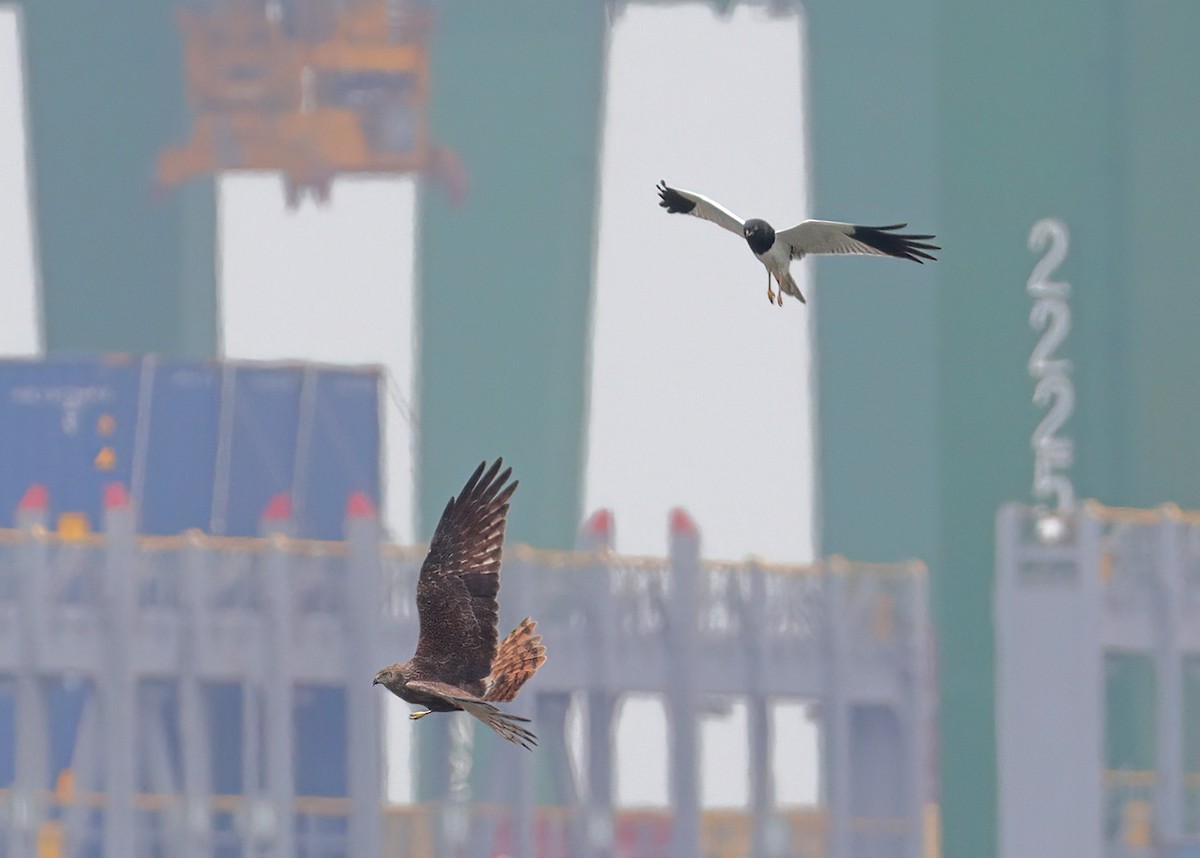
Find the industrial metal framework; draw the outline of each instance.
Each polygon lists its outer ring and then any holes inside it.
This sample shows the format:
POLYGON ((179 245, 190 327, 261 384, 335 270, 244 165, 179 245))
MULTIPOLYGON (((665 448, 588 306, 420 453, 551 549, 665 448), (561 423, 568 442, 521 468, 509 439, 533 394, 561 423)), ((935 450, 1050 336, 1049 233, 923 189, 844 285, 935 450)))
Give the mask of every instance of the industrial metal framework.
POLYGON ((995 618, 1000 858, 1040 855, 1136 858, 1194 854, 1200 842, 1200 756, 1194 730, 1200 682, 1200 516, 1168 505, 1157 510, 1111 509, 1090 501, 1078 514, 1052 514, 1015 504, 1004 507, 998 516, 995 618), (1149 670, 1137 704, 1152 711, 1151 735, 1141 739, 1151 758, 1137 769, 1111 767, 1115 739, 1111 722, 1114 659, 1139 658, 1149 670))
POLYGON ((810 567, 701 562, 699 531, 683 511, 672 513, 670 558, 627 558, 607 551, 610 516, 594 516, 575 554, 514 547, 506 551, 502 603, 505 624, 531 613, 547 641, 550 659, 514 707, 533 716, 542 743, 533 754, 494 739, 484 755, 462 752, 451 717, 428 718, 416 728, 439 773, 421 780, 438 792, 417 806, 384 803, 382 697, 368 682, 378 668, 410 651, 416 636, 415 585, 423 551, 384 544, 376 514, 364 497, 350 498, 345 542, 292 540, 287 517, 264 518, 264 538, 138 537, 128 496, 115 484, 106 496, 105 533, 68 542, 45 530, 44 499, 32 492, 19 514, 19 529, 0 532, 0 696, 13 704, 13 779, 0 790, 0 856, 279 856, 654 856, 923 856, 929 787, 932 684, 925 573, 922 564, 861 565, 838 558, 810 567), (618 701, 630 692, 662 693, 670 725, 669 813, 632 813, 613 809, 613 737, 618 701), (815 826, 773 801, 770 701, 780 698, 806 698, 818 707, 823 738, 823 809, 815 826), (739 696, 748 706, 751 805, 746 813, 701 813, 698 782, 698 720, 713 696, 739 696), (47 730, 48 689, 79 682, 89 687, 66 773, 53 771, 47 730), (240 758, 240 782, 234 790, 216 790, 212 694, 219 686, 238 688, 240 741, 223 752, 240 758), (346 743, 345 797, 299 795, 298 769, 322 744, 346 743), (344 735, 313 736, 297 729, 297 702, 312 686, 344 689, 344 735), (574 762, 566 742, 566 722, 573 701, 583 713, 585 752, 574 762))

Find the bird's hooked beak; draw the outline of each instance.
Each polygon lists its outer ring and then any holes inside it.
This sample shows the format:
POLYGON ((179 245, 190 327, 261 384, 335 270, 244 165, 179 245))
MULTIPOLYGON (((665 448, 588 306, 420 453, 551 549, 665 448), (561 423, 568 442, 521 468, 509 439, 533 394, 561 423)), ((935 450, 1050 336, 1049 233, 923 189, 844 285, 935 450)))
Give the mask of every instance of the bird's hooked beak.
POLYGON ((380 684, 380 680, 377 676, 373 681, 373 686, 376 685, 380 684))

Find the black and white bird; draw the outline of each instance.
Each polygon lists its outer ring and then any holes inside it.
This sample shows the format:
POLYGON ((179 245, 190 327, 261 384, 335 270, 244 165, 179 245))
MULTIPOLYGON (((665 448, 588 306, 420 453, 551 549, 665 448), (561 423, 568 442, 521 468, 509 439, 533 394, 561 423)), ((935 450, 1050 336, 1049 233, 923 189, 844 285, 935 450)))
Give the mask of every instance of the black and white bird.
POLYGON ((777 232, 766 221, 759 219, 743 220, 711 199, 686 190, 673 188, 661 180, 657 187, 661 206, 671 213, 684 213, 705 219, 745 238, 751 250, 768 270, 768 300, 782 306, 785 292, 805 304, 805 299, 789 272, 790 262, 810 254, 857 254, 893 256, 920 262, 937 259, 926 251, 940 250, 940 246, 924 243, 934 235, 903 234, 895 232, 908 224, 874 227, 819 220, 807 220, 791 228, 777 232), (778 298, 771 285, 772 276, 779 285, 778 298))

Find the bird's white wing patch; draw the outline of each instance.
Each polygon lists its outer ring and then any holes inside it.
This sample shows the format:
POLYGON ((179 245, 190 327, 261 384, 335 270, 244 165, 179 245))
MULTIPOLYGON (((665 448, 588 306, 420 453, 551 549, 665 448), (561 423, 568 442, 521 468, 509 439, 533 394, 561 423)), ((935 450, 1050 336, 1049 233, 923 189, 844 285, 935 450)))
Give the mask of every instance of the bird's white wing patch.
POLYGON ((886 255, 921 263, 925 260, 935 261, 936 257, 929 252, 940 250, 939 246, 927 242, 936 236, 925 234, 914 234, 897 232, 908 225, 903 223, 884 226, 870 226, 815 220, 809 220, 777 234, 776 241, 788 245, 792 259, 811 254, 845 254, 886 255))
POLYGON ((710 221, 740 236, 743 236, 743 221, 738 216, 714 201, 702 195, 682 189, 671 188, 662 181, 658 186, 661 206, 671 213, 685 213, 710 221))
POLYGON ((852 234, 857 227, 853 224, 818 220, 807 220, 796 226, 778 233, 775 240, 785 243, 791 247, 791 257, 797 258, 810 254, 857 254, 886 255, 884 252, 853 238, 852 234))

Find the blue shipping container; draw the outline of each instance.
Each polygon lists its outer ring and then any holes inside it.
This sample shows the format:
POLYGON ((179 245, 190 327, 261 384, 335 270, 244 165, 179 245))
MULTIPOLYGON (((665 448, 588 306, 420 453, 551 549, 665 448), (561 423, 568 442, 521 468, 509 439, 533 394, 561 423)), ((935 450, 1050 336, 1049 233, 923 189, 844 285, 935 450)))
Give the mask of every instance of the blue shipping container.
POLYGON ((138 511, 140 532, 171 535, 193 527, 218 535, 257 536, 264 507, 278 493, 288 494, 298 537, 340 540, 348 495, 360 491, 378 505, 380 498, 380 369, 321 365, 177 360, 116 355, 97 357, 55 357, 40 361, 0 359, 0 526, 11 528, 18 503, 31 484, 48 488, 51 523, 64 514, 84 515, 93 528, 99 527, 104 486, 116 480, 128 488, 138 511))

